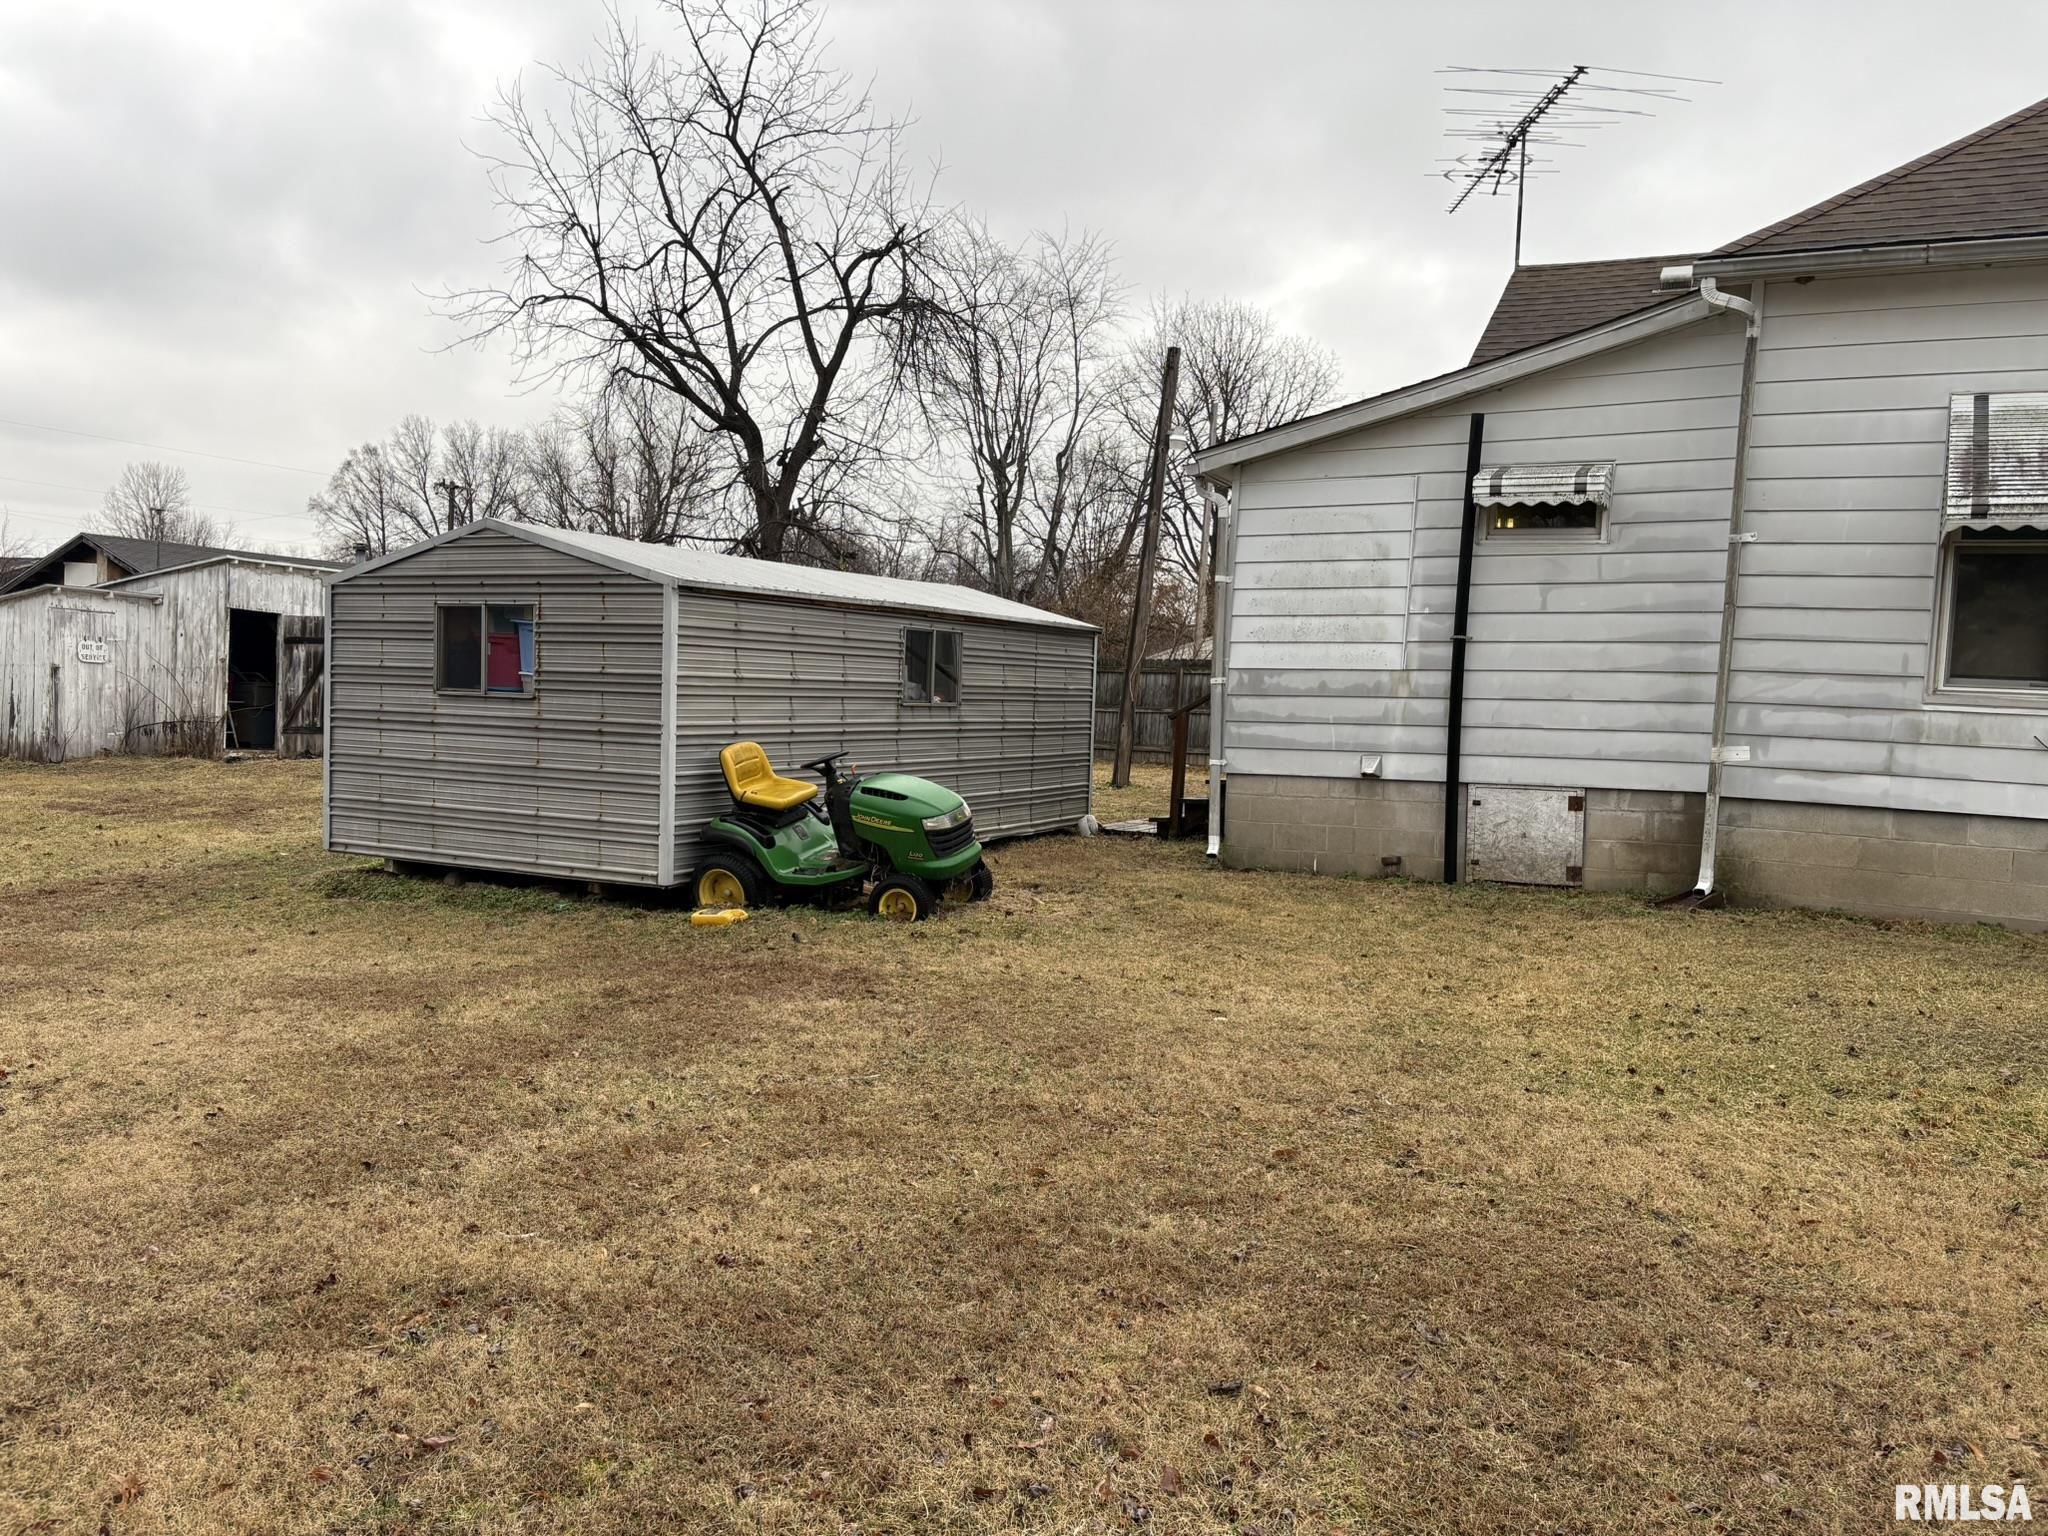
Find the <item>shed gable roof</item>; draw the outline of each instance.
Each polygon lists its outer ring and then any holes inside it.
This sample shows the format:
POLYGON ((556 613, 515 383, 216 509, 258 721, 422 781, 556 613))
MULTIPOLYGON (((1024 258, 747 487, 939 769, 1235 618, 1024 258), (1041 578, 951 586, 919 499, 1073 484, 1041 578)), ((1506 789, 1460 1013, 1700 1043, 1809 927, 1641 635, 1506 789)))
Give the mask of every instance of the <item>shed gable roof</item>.
POLYGON ((336 585, 424 550, 489 528, 667 584, 691 589, 910 611, 1093 632, 1095 625, 959 585, 917 581, 769 562, 672 546, 656 545, 607 535, 492 519, 485 519, 339 572, 332 579, 336 585))
POLYGON ((1836 247, 2010 237, 2048 233, 2048 100, 2044 100, 1735 241, 1712 253, 1716 257, 1827 249, 1836 247))
POLYGON ((1659 288, 1659 275, 1665 266, 1688 261, 1692 258, 1683 255, 1521 266, 1512 273, 1473 352, 1468 366, 1476 366, 1672 300, 1673 293, 1659 288))

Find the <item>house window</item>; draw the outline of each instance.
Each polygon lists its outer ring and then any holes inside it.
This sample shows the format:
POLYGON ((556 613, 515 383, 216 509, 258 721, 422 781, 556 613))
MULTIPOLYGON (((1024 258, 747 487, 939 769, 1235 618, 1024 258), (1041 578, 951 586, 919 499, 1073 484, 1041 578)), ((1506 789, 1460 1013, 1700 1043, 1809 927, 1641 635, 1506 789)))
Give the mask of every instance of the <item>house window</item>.
POLYGON ((442 692, 510 695, 532 694, 537 668, 534 604, 444 604, 437 609, 436 686, 442 692))
POLYGON ((957 705, 959 701, 961 634, 954 629, 911 628, 904 631, 903 698, 905 703, 933 705, 957 705))
POLYGON ((1598 532, 1602 509, 1590 503, 1537 502, 1528 504, 1496 505, 1489 508, 1488 532, 1496 533, 1543 532, 1598 532))
POLYGON ((1945 581, 1947 619, 1943 685, 1952 688, 2016 692, 2048 689, 2048 531, 2018 528, 1963 529, 1948 542, 1945 581))
POLYGON ((1482 525, 1489 536, 1600 538, 1606 511, 1611 504, 1614 466, 1610 461, 1570 464, 1516 464, 1481 469, 1473 478, 1470 490, 1474 505, 1483 512, 1482 525))

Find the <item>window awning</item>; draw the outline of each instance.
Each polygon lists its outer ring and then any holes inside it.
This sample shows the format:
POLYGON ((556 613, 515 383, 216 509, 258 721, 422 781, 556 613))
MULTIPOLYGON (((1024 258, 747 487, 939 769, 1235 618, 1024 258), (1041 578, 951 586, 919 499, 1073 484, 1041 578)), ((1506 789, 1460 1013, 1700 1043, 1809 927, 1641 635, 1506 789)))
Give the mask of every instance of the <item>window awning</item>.
POLYGON ((2048 529, 2048 392, 1958 394, 1951 397, 1943 517, 1947 526, 2016 526, 2048 529))
POLYGON ((1547 503, 1590 505, 1606 509, 1611 505, 1614 464, 1610 461, 1593 463, 1508 465, 1482 469, 1472 478, 1473 503, 1482 507, 1547 503))

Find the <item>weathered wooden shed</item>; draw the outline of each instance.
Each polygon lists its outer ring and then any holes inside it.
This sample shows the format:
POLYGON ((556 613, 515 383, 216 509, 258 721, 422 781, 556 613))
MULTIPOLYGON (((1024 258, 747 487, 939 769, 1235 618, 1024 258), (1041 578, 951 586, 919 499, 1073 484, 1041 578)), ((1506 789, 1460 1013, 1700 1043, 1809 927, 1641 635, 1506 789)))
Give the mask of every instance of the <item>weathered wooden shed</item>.
POLYGON ((35 585, 0 593, 0 755, 58 761, 103 753, 214 752, 225 748, 316 755, 320 752, 322 615, 328 562, 236 554, 220 555, 103 584, 35 585))
POLYGON ((789 566, 487 519, 333 576, 329 587, 326 846, 339 851, 453 866, 642 885, 672 885, 689 877, 702 825, 728 803, 717 752, 736 738, 761 742, 780 769, 843 747, 863 766, 917 772, 967 797, 984 840, 1073 827, 1090 807, 1096 631, 1088 624, 962 587, 789 566))

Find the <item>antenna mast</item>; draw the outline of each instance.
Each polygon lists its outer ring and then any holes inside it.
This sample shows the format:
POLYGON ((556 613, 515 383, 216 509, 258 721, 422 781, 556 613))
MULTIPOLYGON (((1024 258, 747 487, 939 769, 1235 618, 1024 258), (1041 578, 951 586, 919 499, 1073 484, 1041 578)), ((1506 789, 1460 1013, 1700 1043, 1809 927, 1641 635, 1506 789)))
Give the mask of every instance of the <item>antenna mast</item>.
POLYGON ((1550 174, 1545 157, 1531 157, 1530 146, 1583 147, 1564 135, 1606 126, 1619 117, 1650 117, 1654 112, 1597 98, 1624 96, 1670 102, 1690 100, 1666 86, 1608 84, 1600 77, 1617 76, 1700 84, 1719 82, 1576 64, 1567 70, 1449 66, 1438 73, 1477 78, 1483 83, 1445 87, 1453 95, 1503 98, 1497 105, 1451 105, 1444 111, 1453 120, 1446 137, 1475 141, 1483 148, 1444 159, 1449 167, 1439 174, 1459 188, 1447 211, 1455 214, 1480 190, 1497 196, 1512 182, 1516 199, 1514 261, 1521 265, 1526 188, 1530 176, 1550 174), (1548 79, 1546 87, 1523 82, 1533 79, 1548 79), (1518 107, 1520 115, 1511 119, 1503 114, 1518 107))

